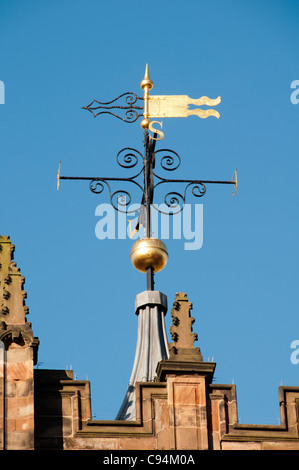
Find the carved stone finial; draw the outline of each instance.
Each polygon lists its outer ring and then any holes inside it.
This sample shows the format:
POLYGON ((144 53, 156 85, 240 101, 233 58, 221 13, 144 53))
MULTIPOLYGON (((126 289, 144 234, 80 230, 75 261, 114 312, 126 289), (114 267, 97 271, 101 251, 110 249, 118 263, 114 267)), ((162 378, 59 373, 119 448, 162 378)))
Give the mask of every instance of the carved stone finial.
POLYGON ((27 322, 26 317, 29 309, 25 305, 26 292, 22 289, 25 281, 15 261, 13 261, 15 247, 11 242, 9 236, 0 236, 0 263, 1 267, 0 272, 0 320, 3 320, 8 323, 15 324, 22 324, 27 322))
POLYGON ((9 236, 0 236, 0 340, 6 342, 21 343, 25 342, 33 347, 36 358, 38 343, 38 338, 34 338, 30 322, 26 318, 29 312, 29 308, 25 304, 26 292, 23 288, 25 280, 16 264, 13 260, 15 247, 11 242, 9 236))
POLYGON ((175 300, 171 311, 172 321, 172 326, 170 327, 170 331, 173 342, 169 344, 170 357, 173 359, 202 361, 203 359, 199 348, 194 346, 194 341, 198 340, 197 334, 193 332, 192 326, 195 320, 190 314, 192 307, 192 303, 189 302, 186 294, 181 292, 176 294, 175 300))

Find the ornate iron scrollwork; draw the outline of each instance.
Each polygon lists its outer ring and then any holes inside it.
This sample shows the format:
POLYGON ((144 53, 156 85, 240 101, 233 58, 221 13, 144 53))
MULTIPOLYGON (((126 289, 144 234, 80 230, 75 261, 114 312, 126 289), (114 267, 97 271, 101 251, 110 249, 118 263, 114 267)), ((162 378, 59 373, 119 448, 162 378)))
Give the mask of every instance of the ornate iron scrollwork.
POLYGON ((124 168, 131 168, 135 167, 138 163, 139 162, 139 158, 140 156, 143 162, 143 155, 137 150, 133 148, 128 147, 119 151, 116 158, 119 165, 124 168))
POLYGON ((142 186, 132 178, 123 178, 119 179, 115 178, 111 179, 95 178, 89 182, 89 187, 92 192, 96 194, 101 194, 105 188, 105 184, 108 189, 110 202, 114 209, 119 212, 128 213, 134 213, 140 209, 140 208, 129 211, 127 208, 132 202, 132 198, 131 193, 124 189, 118 190, 113 192, 111 188, 110 181, 118 181, 135 184, 139 189, 143 190, 142 186))
POLYGON ((86 106, 82 107, 82 109, 86 109, 92 113, 94 117, 103 114, 110 114, 127 123, 132 123, 136 121, 139 117, 143 116, 143 113, 137 113, 138 109, 143 111, 144 107, 136 105, 138 100, 144 101, 144 98, 139 96, 132 92, 127 92, 122 94, 113 100, 106 102, 101 102, 95 99, 91 103, 86 106), (116 109, 125 111, 125 117, 121 117, 121 116, 109 110, 116 110, 116 109), (119 100, 125 96, 125 105, 112 104, 119 100))
POLYGON ((159 212, 168 215, 174 215, 180 213, 184 209, 186 202, 186 194, 189 187, 193 186, 192 191, 193 196, 198 197, 202 197, 206 192, 206 187, 203 183, 199 181, 177 180, 171 180, 163 179, 156 184, 155 188, 163 184, 170 183, 181 183, 185 185, 184 191, 180 192, 171 191, 166 194, 164 198, 164 203, 171 211, 168 212, 164 211, 153 204, 152 207, 159 212))
POLYGON ((162 153, 162 152, 166 154, 161 158, 160 163, 161 166, 164 170, 169 171, 173 171, 179 168, 181 161, 179 154, 172 150, 168 149, 161 149, 157 151, 155 151, 155 157, 156 155, 162 153))
MULTIPOLYGON (((153 171, 153 175, 159 180, 154 186, 154 190, 163 184, 176 183, 186 184, 183 192, 171 191, 164 196, 164 203, 172 212, 166 212, 152 204, 152 207, 161 213, 168 215, 174 215, 182 211, 186 203, 186 194, 189 187, 193 185, 192 192, 193 196, 198 197, 202 197, 206 192, 206 186, 199 180, 187 180, 171 179, 163 178, 153 171)), ((178 169, 181 164, 181 158, 177 152, 169 149, 161 149, 155 152, 155 157, 159 156, 160 152, 162 156, 159 163, 162 169, 168 171, 174 171, 178 169)))
MULTIPOLYGON (((111 182, 131 183, 138 187, 143 193, 143 188, 137 179, 144 170, 144 164, 140 171, 131 177, 125 178, 94 178, 89 182, 89 187, 92 192, 96 194, 100 194, 105 190, 105 185, 109 192, 110 202, 114 209, 120 212, 127 213, 133 213, 140 209, 130 211, 126 210, 133 200, 130 192, 124 189, 113 191, 111 187, 111 182)), ((136 149, 127 147, 119 151, 116 157, 117 163, 123 168, 129 169, 135 167, 139 161, 140 156, 143 162, 143 155, 136 149)))

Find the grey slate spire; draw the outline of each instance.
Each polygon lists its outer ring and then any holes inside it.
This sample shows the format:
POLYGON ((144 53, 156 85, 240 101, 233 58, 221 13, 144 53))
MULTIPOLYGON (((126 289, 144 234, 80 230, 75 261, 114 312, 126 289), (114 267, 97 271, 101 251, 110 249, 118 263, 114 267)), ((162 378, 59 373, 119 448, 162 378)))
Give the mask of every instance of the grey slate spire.
POLYGON ((136 351, 133 367, 130 379, 124 399, 116 418, 118 420, 132 420, 136 419, 135 387, 137 382, 146 382, 154 380, 156 373, 156 367, 161 360, 165 360, 169 358, 168 345, 164 317, 167 311, 167 297, 162 293, 158 291, 144 291, 136 296, 135 305, 135 312, 138 316, 138 329, 136 351))

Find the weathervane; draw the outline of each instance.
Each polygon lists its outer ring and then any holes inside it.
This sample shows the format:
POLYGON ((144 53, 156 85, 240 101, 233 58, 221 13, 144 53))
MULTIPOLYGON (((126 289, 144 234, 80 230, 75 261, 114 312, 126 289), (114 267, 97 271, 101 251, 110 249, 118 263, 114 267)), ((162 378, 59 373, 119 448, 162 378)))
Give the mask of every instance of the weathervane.
POLYGON ((145 96, 141 97, 131 92, 124 93, 114 100, 105 103, 94 100, 88 105, 82 108, 91 112, 94 117, 103 114, 110 114, 128 123, 133 123, 142 116, 141 126, 144 131, 144 154, 133 148, 128 147, 121 150, 116 156, 117 162, 123 168, 132 169, 142 162, 141 169, 132 176, 127 178, 107 177, 69 177, 60 175, 60 163, 57 176, 57 189, 59 189, 60 180, 87 180, 91 191, 96 194, 101 194, 107 187, 112 206, 118 211, 128 213, 127 209, 132 199, 131 195, 126 189, 113 191, 112 186, 114 182, 128 183, 141 190, 141 202, 139 208, 131 212, 139 212, 138 221, 134 232, 137 232, 142 225, 146 236, 136 241, 132 247, 130 256, 133 266, 138 270, 147 274, 147 290, 154 290, 154 274, 164 268, 168 259, 168 253, 165 245, 161 240, 151 237, 151 207, 160 212, 164 212, 154 204, 154 195, 155 189, 165 184, 183 184, 183 190, 179 192, 173 191, 167 193, 164 198, 164 202, 171 212, 167 212, 168 216, 181 212, 185 205, 187 192, 190 188, 193 196, 200 197, 205 196, 207 184, 228 184, 234 186, 233 198, 237 190, 237 174, 236 169, 231 181, 219 181, 196 179, 168 179, 158 175, 155 170, 156 162, 160 158, 160 165, 162 169, 169 171, 177 170, 181 162, 180 156, 172 150, 168 149, 155 150, 156 142, 163 139, 162 122, 150 120, 157 118, 186 117, 193 115, 203 118, 211 116, 219 118, 219 113, 213 109, 189 108, 190 104, 197 106, 205 105, 211 107, 220 103, 221 98, 211 99, 205 96, 198 99, 192 99, 185 95, 149 95, 149 91, 154 87, 149 75, 148 65, 146 68, 145 75, 140 84, 145 96), (125 98, 125 105, 116 104, 121 98, 125 98), (161 129, 157 129, 153 124, 159 124, 161 129), (124 112, 124 116, 117 114, 117 112, 124 112))
POLYGON ((191 115, 196 115, 202 118, 206 118, 210 116, 220 117, 219 113, 213 109, 204 110, 199 108, 190 109, 188 105, 203 106, 201 105, 216 106, 221 102, 221 98, 211 99, 205 96, 198 99, 192 99, 185 95, 149 95, 149 91, 153 88, 153 83, 149 76, 148 64, 147 64, 144 78, 140 85, 144 92, 144 97, 141 97, 132 92, 127 92, 108 102, 100 102, 95 99, 88 105, 81 108, 89 111, 96 117, 101 114, 110 114, 126 122, 131 123, 135 122, 139 118, 143 116, 144 118, 141 123, 142 129, 148 129, 151 122, 149 118, 154 118, 187 117, 191 115), (112 110, 125 110, 124 117, 112 112, 112 110), (124 96, 126 104, 122 106, 116 103, 124 96), (139 101, 143 101, 143 106, 138 106, 139 101), (143 114, 137 112, 143 110, 143 114))

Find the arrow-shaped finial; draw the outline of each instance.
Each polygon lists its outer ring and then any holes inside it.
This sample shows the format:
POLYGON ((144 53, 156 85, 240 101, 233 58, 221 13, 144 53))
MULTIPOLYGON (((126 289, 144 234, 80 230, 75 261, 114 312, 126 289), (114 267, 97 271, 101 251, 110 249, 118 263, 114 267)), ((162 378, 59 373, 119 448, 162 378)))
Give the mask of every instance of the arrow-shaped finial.
POLYGON ((149 92, 153 87, 154 84, 150 78, 148 64, 146 64, 145 74, 143 79, 140 84, 140 86, 144 91, 144 112, 143 114, 144 118, 141 123, 141 127, 144 129, 148 129, 150 122, 148 118, 148 110, 149 92))
POLYGON ((153 83, 151 79, 150 80, 149 69, 148 64, 146 64, 145 74, 143 79, 140 84, 140 86, 145 92, 146 90, 148 91, 152 89, 154 84, 153 83))

